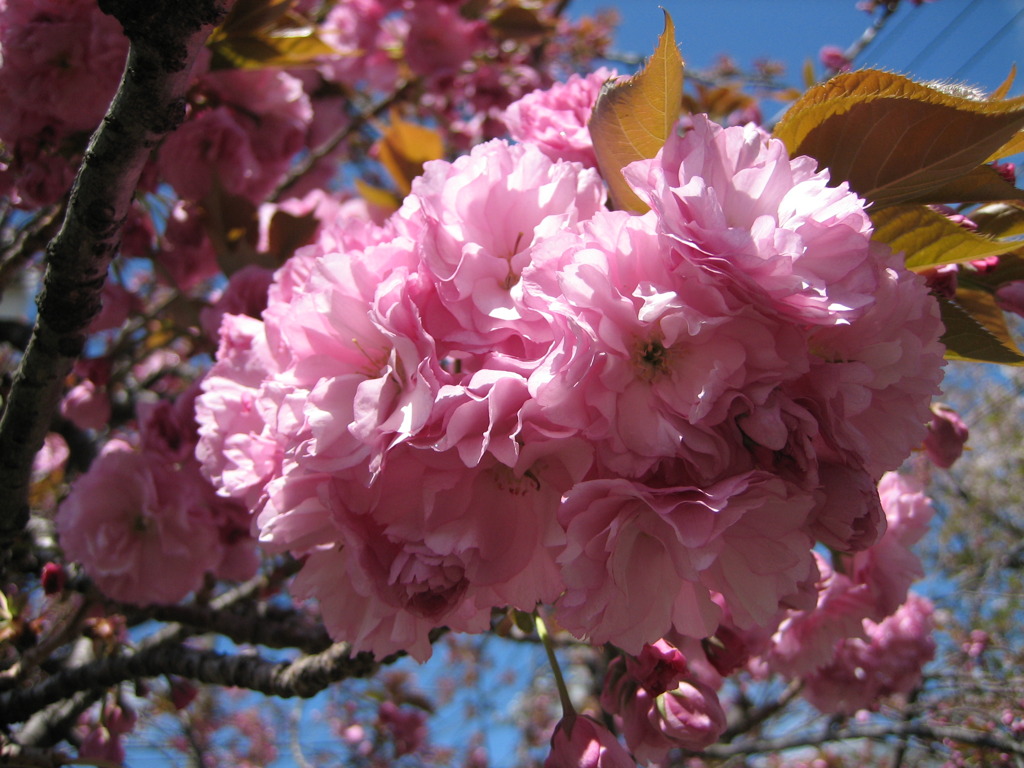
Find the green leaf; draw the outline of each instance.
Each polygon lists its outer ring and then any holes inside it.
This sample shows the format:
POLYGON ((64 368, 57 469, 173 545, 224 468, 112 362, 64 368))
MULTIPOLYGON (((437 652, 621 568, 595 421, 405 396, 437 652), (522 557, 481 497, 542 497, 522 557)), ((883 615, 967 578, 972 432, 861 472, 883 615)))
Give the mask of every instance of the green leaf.
POLYGON ((1010 252, 1020 247, 1019 242, 992 240, 975 234, 931 209, 921 205, 902 205, 869 211, 875 229, 873 239, 886 243, 895 251, 904 253, 908 268, 920 269, 947 264, 977 260, 1010 252))
POLYGON ((1010 337, 1003 312, 998 308, 993 297, 985 292, 966 289, 959 289, 953 302, 940 298, 941 315, 946 328, 942 341, 947 347, 946 357, 952 359, 1015 365, 1024 365, 1024 356, 1010 337))
POLYGON ((653 158, 664 144, 673 129, 681 111, 683 79, 683 63, 674 39, 674 26, 670 15, 665 11, 665 28, 653 55, 641 71, 626 82, 610 82, 601 90, 588 125, 600 169, 608 184, 612 203, 616 208, 642 213, 649 207, 633 192, 622 175, 622 168, 637 160, 653 158))
MULTIPOLYGON (((963 89, 930 87, 891 73, 871 69, 841 74, 805 93, 789 110, 774 132, 794 155, 810 155, 830 171, 833 182, 848 181, 853 190, 878 206, 928 200, 938 188, 953 202, 959 202, 959 183, 1014 137, 1024 125, 1024 96, 1007 100, 985 99, 963 89)), ((968 195, 976 182, 968 182, 963 193, 968 195)))

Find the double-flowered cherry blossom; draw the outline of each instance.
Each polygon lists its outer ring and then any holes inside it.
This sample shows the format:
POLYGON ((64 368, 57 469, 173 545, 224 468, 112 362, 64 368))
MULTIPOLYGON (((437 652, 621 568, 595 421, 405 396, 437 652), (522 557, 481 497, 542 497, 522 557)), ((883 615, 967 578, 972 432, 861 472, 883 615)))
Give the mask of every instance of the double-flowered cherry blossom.
MULTIPOLYGON (((491 140, 457 160, 428 162, 399 211, 381 225, 337 220, 277 273, 262 320, 227 314, 222 322, 218 359, 199 398, 200 460, 222 494, 245 499, 265 546, 307 557, 296 589, 319 600, 331 635, 380 654, 406 649, 419 659, 430 654, 430 629, 485 630, 494 606, 553 603, 562 626, 594 642, 611 642, 633 653, 667 634, 695 640, 713 635, 724 620, 735 633, 772 632, 786 612, 813 609, 827 565, 812 552, 817 541, 850 554, 876 545, 886 526, 875 482, 923 441, 941 371, 940 319, 925 285, 883 246, 873 242, 863 201, 753 126, 724 129, 694 115, 654 158, 626 167, 626 177, 652 210, 644 214, 608 210, 597 170, 563 158, 529 126, 519 128, 520 145, 491 140)), ((512 114, 542 109, 536 95, 512 114)))

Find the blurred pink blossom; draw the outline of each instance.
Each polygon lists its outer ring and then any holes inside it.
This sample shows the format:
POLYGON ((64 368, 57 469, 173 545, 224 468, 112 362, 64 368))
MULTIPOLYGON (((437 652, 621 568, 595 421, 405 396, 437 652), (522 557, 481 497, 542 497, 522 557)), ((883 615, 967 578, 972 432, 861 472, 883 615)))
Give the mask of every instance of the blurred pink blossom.
POLYGON ((636 763, 618 741, 606 728, 587 716, 571 715, 562 719, 556 727, 551 742, 551 750, 544 764, 544 768, 636 768, 636 763))
POLYGON ((535 144, 549 158, 580 162, 587 167, 598 167, 588 126, 594 105, 603 85, 618 76, 614 70, 602 68, 586 76, 573 74, 563 83, 556 83, 547 89, 533 91, 509 106, 503 116, 510 135, 516 141, 535 144))
POLYGON ((969 435, 969 429, 954 409, 941 403, 936 403, 931 406, 933 415, 924 444, 925 451, 932 463, 941 468, 948 469, 962 454, 969 435))

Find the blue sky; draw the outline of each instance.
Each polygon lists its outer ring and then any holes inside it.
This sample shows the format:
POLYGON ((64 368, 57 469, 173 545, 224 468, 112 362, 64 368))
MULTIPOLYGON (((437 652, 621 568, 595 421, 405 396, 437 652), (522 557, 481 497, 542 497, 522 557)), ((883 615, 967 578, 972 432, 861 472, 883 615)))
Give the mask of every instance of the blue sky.
MULTIPOLYGON (((627 53, 650 54, 662 27, 661 6, 672 13, 680 49, 689 67, 699 70, 711 66, 719 54, 728 53, 744 68, 762 56, 786 63, 788 84, 801 85, 801 67, 808 58, 816 63, 820 47, 829 44, 845 48, 861 36, 874 17, 856 8, 856 0, 635 0, 631 2, 609 2, 605 0, 572 0, 570 13, 582 14, 609 7, 617 8, 622 18, 615 49, 627 53)), ((937 0, 917 6, 905 0, 856 65, 878 67, 905 74, 919 80, 942 79, 963 81, 991 90, 1000 84, 1015 61, 1024 69, 1024 0, 937 0)), ((1024 93, 1024 70, 1012 94, 1024 93)))

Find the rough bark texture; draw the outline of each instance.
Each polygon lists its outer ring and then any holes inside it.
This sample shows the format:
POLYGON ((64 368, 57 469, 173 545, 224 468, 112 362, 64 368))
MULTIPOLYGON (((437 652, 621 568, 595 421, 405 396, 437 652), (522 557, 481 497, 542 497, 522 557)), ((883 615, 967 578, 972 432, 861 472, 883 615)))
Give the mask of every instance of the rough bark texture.
POLYGON ((131 45, 120 87, 99 129, 93 135, 75 181, 61 228, 46 249, 47 265, 42 292, 37 300, 38 317, 0 419, 0 553, 24 530, 29 514, 27 498, 33 457, 40 448, 63 393, 64 380, 85 344, 89 324, 100 308, 100 294, 111 258, 119 246, 121 230, 141 173, 153 147, 184 118, 186 93, 193 61, 225 7, 217 0, 100 0, 101 9, 121 21, 131 45))
POLYGON ((292 662, 272 663, 253 655, 229 655, 177 645, 165 644, 129 655, 107 658, 65 670, 30 688, 0 694, 0 725, 23 721, 39 710, 78 692, 103 690, 122 682, 170 674, 187 678, 202 683, 244 688, 283 698, 314 696, 332 683, 351 677, 367 677, 375 673, 381 664, 391 663, 401 656, 396 654, 379 662, 369 653, 354 654, 346 643, 336 643, 320 653, 301 657, 292 662))

